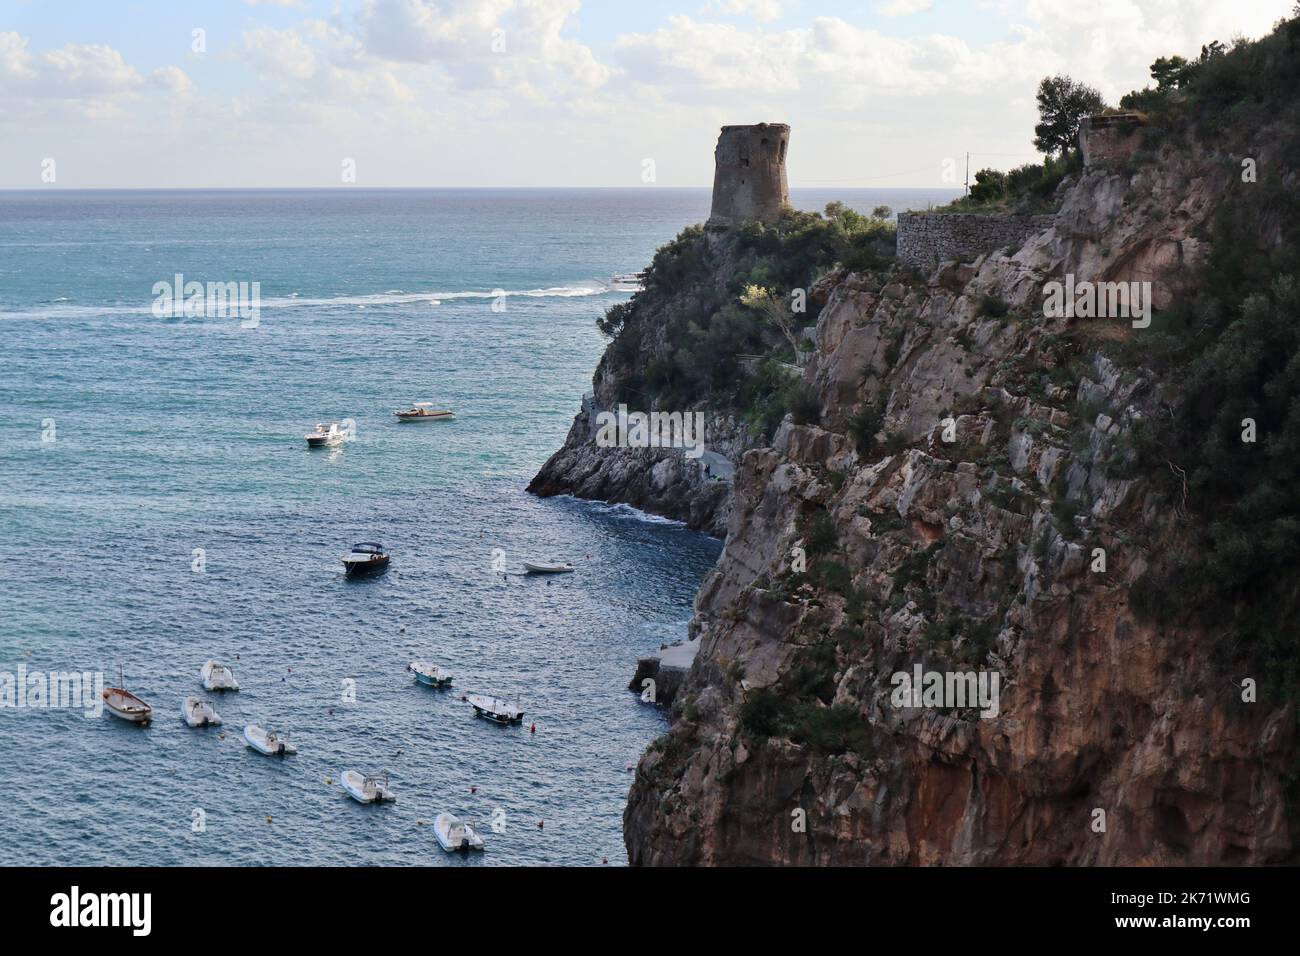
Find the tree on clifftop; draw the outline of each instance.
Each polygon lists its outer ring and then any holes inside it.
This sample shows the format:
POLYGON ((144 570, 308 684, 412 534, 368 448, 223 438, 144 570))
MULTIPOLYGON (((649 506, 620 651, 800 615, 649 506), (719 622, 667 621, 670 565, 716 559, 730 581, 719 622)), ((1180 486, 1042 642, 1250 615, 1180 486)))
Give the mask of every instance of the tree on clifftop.
POLYGON ((1099 91, 1062 75, 1042 79, 1037 94, 1037 99, 1041 122, 1036 125, 1034 145, 1042 153, 1049 156, 1066 153, 1077 145, 1082 118, 1105 109, 1105 103, 1099 91))

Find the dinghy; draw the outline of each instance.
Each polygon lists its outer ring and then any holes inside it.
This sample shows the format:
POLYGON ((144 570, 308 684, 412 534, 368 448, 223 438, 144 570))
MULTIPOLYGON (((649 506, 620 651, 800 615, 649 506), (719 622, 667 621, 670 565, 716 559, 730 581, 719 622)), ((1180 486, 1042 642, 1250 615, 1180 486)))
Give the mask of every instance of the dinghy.
POLYGON ((484 849, 484 841, 471 827, 449 812, 443 811, 436 817, 433 824, 435 836, 442 848, 448 852, 465 852, 484 849))
POLYGON ((422 684, 438 688, 445 688, 452 683, 453 677, 450 673, 427 661, 412 661, 407 668, 414 674, 417 681, 422 684))
POLYGON ((222 719, 215 709, 210 703, 195 696, 187 696, 182 703, 182 714, 188 726, 195 728, 206 726, 218 726, 222 724, 222 719))
POLYGON ((524 561, 523 565, 527 572, 531 574, 559 574, 570 573, 576 570, 572 564, 566 563, 545 563, 524 561))
POLYGON ((243 735, 247 744, 263 754, 281 756, 296 754, 298 749, 291 744, 281 735, 274 731, 264 729, 258 725, 250 724, 245 727, 243 735))
POLYGON ((130 692, 120 687, 108 687, 101 693, 106 707, 110 713, 119 718, 135 724, 145 725, 150 722, 152 715, 152 709, 150 705, 130 692))
POLYGON ((475 710, 475 715, 503 725, 519 723, 523 720, 524 712, 503 699, 484 695, 470 694, 465 698, 475 710))
POLYGON ((363 774, 355 770, 345 770, 341 775, 341 783, 346 792, 355 800, 361 803, 395 801, 396 797, 389 788, 389 775, 386 771, 376 774, 363 774))
POLYGON ((210 691, 239 691, 239 684, 230 668, 210 658, 201 668, 200 675, 203 687, 210 691))
POLYGON ((434 408, 433 403, 425 402, 416 403, 408 409, 393 412, 400 422, 411 422, 449 420, 454 418, 454 414, 451 410, 434 408))
POLYGON ((351 552, 342 557, 346 576, 351 577, 379 573, 387 569, 391 557, 384 551, 382 545, 372 542, 361 542, 353 545, 351 552))

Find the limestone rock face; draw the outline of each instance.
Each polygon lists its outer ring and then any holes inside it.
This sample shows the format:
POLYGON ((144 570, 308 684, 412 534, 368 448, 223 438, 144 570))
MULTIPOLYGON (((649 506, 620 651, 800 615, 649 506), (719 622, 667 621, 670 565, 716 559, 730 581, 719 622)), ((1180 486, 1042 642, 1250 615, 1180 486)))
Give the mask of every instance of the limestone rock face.
POLYGON ((832 273, 813 292, 825 302, 804 381, 821 401, 820 425, 783 424, 769 447, 741 449, 727 519, 726 549, 699 591, 692 631, 701 648, 673 707, 673 726, 641 759, 625 811, 625 839, 632 864, 1068 864, 1262 864, 1292 860, 1297 843, 1286 783, 1296 748, 1291 704, 1243 701, 1240 675, 1215 658, 1215 634, 1146 624, 1129 608, 1129 587, 1178 530, 1178 518, 1128 465, 1126 443, 1139 421, 1162 412, 1162 383, 1140 366, 1120 368, 1099 346, 1137 334, 1126 320, 1044 318, 1043 284, 1068 272, 1090 281, 1151 281, 1160 304, 1188 288, 1205 253, 1198 238, 1229 182, 1220 160, 1171 152, 1134 174, 1095 166, 1073 184, 1054 226, 1014 250, 937 268, 923 279, 832 273), (925 669, 993 671, 1001 677, 998 713, 983 718, 971 709, 895 706, 892 675, 925 669), (986 315, 990 296, 1006 304, 1004 315, 986 315), (764 714, 785 702, 784 724, 764 714))
POLYGON ((627 504, 650 513, 683 521, 690 527, 721 538, 725 533, 731 504, 730 483, 719 477, 718 459, 727 461, 725 453, 738 445, 737 426, 726 417, 709 415, 705 442, 710 456, 692 459, 682 449, 599 447, 595 440, 597 410, 592 399, 587 401, 572 425, 564 446, 547 461, 527 489, 543 497, 567 493, 583 499, 627 504))

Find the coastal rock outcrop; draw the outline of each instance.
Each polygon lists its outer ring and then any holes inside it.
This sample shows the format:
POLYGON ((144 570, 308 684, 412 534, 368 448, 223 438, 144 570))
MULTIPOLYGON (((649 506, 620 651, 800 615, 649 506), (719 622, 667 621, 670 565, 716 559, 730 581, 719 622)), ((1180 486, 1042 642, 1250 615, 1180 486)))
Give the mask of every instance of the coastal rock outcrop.
POLYGON ((1044 284, 1072 272, 1081 281, 1150 282, 1159 308, 1189 291, 1204 263, 1211 218, 1234 183, 1222 156, 1169 150, 1135 172, 1091 167, 1070 186, 1054 225, 1017 249, 941 266, 920 281, 900 273, 832 275, 803 384, 818 398, 816 423, 785 421, 769 447, 750 448, 739 459, 725 550, 700 590, 692 629, 702 648, 673 708, 674 725, 641 759, 625 813, 625 839, 632 864, 1015 864, 1038 865, 1262 864, 1292 860, 1297 843, 1292 780, 1296 742, 1294 704, 1277 696, 1257 700, 1242 690, 1253 673, 1223 656, 1221 637, 1209 625, 1164 626, 1135 612, 1131 588, 1185 529, 1184 514, 1134 469, 1132 447, 1143 424, 1168 413, 1166 383, 1141 361, 1121 366, 1110 351, 1142 342, 1131 322, 1043 317, 1044 284), (1001 681, 995 717, 968 708, 897 706, 895 676, 924 670, 996 673, 1001 681))

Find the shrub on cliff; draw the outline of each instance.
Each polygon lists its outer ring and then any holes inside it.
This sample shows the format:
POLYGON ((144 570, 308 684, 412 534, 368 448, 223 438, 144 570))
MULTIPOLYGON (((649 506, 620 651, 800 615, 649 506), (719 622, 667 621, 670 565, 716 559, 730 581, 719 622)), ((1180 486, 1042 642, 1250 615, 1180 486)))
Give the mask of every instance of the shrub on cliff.
MULTIPOLYGON (((1293 149, 1278 151, 1284 167, 1261 168, 1258 182, 1242 182, 1234 175, 1233 192, 1215 213, 1208 230, 1209 254, 1197 288, 1114 354, 1147 366, 1171 385, 1167 412, 1135 428, 1133 469, 1164 489, 1171 510, 1182 517, 1179 542, 1152 555, 1153 564, 1133 587, 1132 602, 1139 615, 1174 625, 1195 620, 1218 631, 1237 662, 1247 662, 1277 694, 1300 694, 1300 641, 1280 641, 1300 605, 1300 435, 1300 198, 1288 183, 1297 173, 1293 149)), ((1202 107, 1170 129, 1173 134, 1227 126, 1239 141, 1250 141, 1265 124, 1295 131, 1300 118, 1296 94, 1299 79, 1300 21, 1291 21, 1263 40, 1214 54, 1172 90, 1193 97, 1202 107), (1246 100, 1219 101, 1225 91, 1246 95, 1246 100)))

